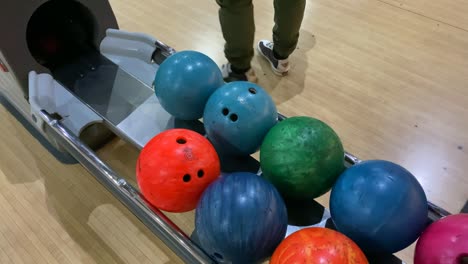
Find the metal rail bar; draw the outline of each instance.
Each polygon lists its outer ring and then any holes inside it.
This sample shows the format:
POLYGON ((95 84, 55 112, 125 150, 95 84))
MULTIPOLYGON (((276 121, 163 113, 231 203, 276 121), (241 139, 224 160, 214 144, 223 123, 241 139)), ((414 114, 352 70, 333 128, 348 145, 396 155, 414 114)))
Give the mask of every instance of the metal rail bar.
POLYGON ((216 263, 200 248, 175 224, 168 218, 161 211, 147 203, 141 193, 124 179, 120 177, 106 164, 88 147, 83 143, 56 119, 42 109, 41 117, 52 130, 56 136, 54 138, 58 140, 69 152, 76 159, 110 191, 135 215, 156 235, 186 263, 216 263))

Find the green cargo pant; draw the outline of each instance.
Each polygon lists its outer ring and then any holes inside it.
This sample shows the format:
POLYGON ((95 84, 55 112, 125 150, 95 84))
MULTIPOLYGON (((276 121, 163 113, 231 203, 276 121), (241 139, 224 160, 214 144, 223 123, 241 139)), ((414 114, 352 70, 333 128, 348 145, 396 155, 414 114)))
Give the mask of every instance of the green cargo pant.
MULTIPOLYGON (((219 18, 225 43, 224 52, 227 59, 236 69, 246 69, 250 68, 250 63, 254 53, 254 38, 255 30, 253 6, 252 0, 216 0, 219 6, 219 18)), ((287 58, 295 49, 298 41, 300 29, 304 14, 306 0, 274 0, 274 8, 275 12, 274 16, 273 39, 275 53, 282 58, 287 58)))

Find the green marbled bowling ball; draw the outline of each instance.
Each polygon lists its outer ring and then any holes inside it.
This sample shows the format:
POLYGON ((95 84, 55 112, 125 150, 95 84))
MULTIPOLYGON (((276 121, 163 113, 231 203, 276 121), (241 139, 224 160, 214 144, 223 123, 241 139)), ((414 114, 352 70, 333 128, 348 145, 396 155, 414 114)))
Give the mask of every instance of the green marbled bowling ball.
POLYGON ((280 122, 270 129, 264 139, 260 149, 260 163, 263 175, 266 179, 273 183, 285 199, 290 200, 301 200, 312 199, 320 196, 329 191, 341 173, 345 170, 344 161, 344 149, 340 139, 333 129, 325 123, 317 119, 304 116, 299 116, 286 119, 280 122))

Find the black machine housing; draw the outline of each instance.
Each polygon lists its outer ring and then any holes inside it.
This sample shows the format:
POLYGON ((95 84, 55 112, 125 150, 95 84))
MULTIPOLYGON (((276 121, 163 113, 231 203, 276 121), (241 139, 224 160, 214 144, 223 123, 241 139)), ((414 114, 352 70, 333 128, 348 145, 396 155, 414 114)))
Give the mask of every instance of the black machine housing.
POLYGON ((33 70, 42 73, 49 73, 54 75, 54 70, 66 63, 77 58, 83 54, 97 50, 108 28, 118 29, 118 24, 108 0, 10 0, 2 3, 0 10, 0 49, 9 67, 9 71, 13 73, 20 85, 25 98, 28 98, 28 73, 33 70))

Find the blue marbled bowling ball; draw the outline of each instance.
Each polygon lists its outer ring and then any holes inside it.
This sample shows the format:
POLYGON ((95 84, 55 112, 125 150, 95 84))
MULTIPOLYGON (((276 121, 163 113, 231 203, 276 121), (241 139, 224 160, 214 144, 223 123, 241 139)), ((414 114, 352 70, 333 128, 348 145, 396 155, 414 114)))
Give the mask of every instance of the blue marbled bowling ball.
POLYGON ((418 180, 407 170, 401 166, 391 162, 382 160, 369 160, 355 165, 344 171, 339 177, 332 189, 330 199, 330 210, 333 221, 338 230, 356 242, 365 252, 374 253, 394 253, 407 247, 416 241, 426 227, 428 219, 428 207, 426 195, 418 180))
POLYGON ((257 263, 263 261, 273 254, 274 250, 285 237, 288 223, 287 209, 283 200, 279 193, 271 183, 259 176, 248 172, 234 172, 236 173, 225 174, 206 189, 196 208, 195 223, 195 233, 198 240, 203 249, 216 260, 222 263, 257 263))

